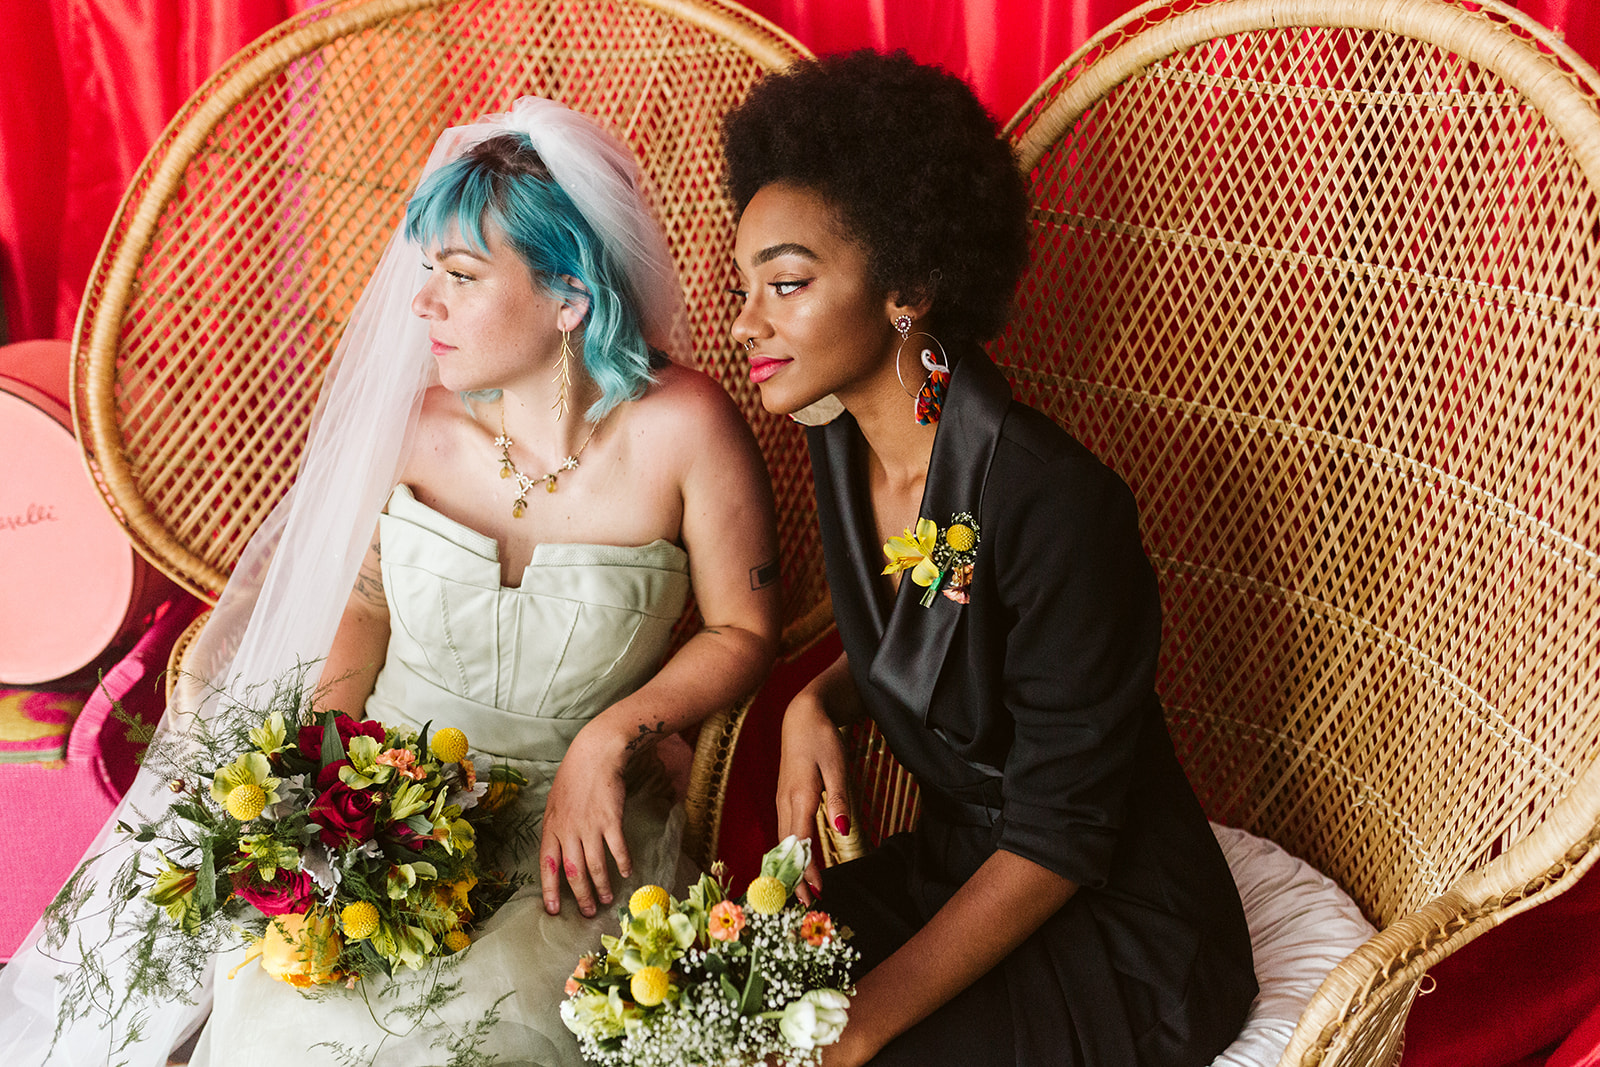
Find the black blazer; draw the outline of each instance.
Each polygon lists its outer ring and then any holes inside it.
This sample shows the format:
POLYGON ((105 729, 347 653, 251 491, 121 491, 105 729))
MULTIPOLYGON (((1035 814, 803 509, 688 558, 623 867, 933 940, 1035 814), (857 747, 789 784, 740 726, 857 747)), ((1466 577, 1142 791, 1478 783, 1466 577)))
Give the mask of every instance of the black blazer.
MULTIPOLYGON (((1154 684, 1161 628, 1158 584, 1140 543, 1136 504, 1124 482, 1046 416, 1012 400, 1007 382, 984 354, 973 349, 957 362, 939 423, 920 513, 945 528, 960 511, 977 516, 979 541, 966 605, 939 594, 927 607, 908 573, 890 603, 865 478, 865 443, 849 414, 808 432, 834 613, 855 683, 897 758, 915 775, 923 791, 924 815, 916 836, 894 846, 910 857, 898 875, 878 860, 873 878, 901 878, 894 892, 915 901, 914 931, 998 848, 1016 853, 1079 884, 1079 893, 1008 964, 1015 987, 1059 986, 1064 1023, 1077 1033, 1084 1063, 1202 1063, 1236 1035, 1255 990, 1243 911, 1224 860, 1173 751, 1154 684)), ((825 904, 877 890, 847 874, 826 884, 825 904)), ((1042 1005, 1032 991, 1018 1007, 1036 1029, 1042 1005)))

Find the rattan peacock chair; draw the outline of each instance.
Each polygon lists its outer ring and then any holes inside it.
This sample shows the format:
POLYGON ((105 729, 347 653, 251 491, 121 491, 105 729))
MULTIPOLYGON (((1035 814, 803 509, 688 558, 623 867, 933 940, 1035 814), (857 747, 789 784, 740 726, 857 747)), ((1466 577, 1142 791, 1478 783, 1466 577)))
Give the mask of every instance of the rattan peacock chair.
MULTIPOLYGON (((1144 538, 1161 580, 1166 625, 1159 683, 1181 759, 1212 818, 1270 837, 1339 881, 1381 931, 1330 975, 1302 1017, 1282 1064, 1389 1065, 1398 1055, 1406 1013, 1428 967, 1507 918, 1568 888, 1595 861, 1600 798, 1600 469, 1600 76, 1550 33, 1496 0, 1188 0, 1144 5, 1091 40, 1022 109, 1010 129, 1034 193, 1035 252, 1015 323, 993 350, 1021 398, 1056 417, 1131 482, 1141 504, 1144 538)), ((852 772, 867 839, 827 843, 851 852, 914 819, 916 796, 868 728, 856 727, 852 772)))
MULTIPOLYGON (((736 308, 725 295, 732 249, 732 221, 721 192, 719 130, 722 116, 761 74, 806 53, 783 32, 724 0, 334 0, 283 24, 236 55, 179 111, 143 164, 117 213, 88 288, 74 349, 73 407, 89 468, 139 551, 186 588, 214 603, 247 540, 293 480, 327 362, 440 131, 531 94, 555 98, 601 119, 637 150, 684 278, 698 363, 724 384, 750 419, 774 477, 780 512, 788 619, 814 618, 825 597, 804 439, 798 428, 763 411, 728 334, 736 308)), ((738 728, 738 716, 723 715, 706 730, 705 768, 720 768, 738 728)), ((720 812, 717 799, 701 788, 696 831, 720 812)), ((693 845, 702 857, 710 846, 699 833, 693 845)))

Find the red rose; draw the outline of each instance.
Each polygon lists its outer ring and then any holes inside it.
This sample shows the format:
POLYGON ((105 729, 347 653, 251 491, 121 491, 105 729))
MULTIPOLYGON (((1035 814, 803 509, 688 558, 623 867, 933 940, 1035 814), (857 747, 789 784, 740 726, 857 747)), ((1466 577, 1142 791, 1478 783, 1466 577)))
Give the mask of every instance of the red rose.
POLYGON ((318 771, 315 782, 317 789, 325 791, 340 780, 340 772, 342 768, 351 765, 350 759, 341 759, 329 764, 318 771))
MULTIPOLYGON (((358 721, 341 712, 335 714, 335 724, 342 743, 347 751, 351 739, 356 736, 366 736, 382 743, 386 732, 382 723, 371 720, 358 721)), ((300 727, 297 734, 297 748, 304 757, 320 763, 324 729, 321 724, 300 727)))
POLYGON ((350 844, 360 844, 372 838, 375 826, 375 813, 380 800, 369 792, 353 789, 341 782, 334 782, 314 801, 309 810, 310 818, 321 827, 319 835, 324 844, 331 848, 338 848, 350 844))
POLYGON ((248 883, 235 886, 235 893, 268 917, 289 913, 302 913, 308 910, 314 902, 312 878, 304 871, 291 872, 279 869, 272 882, 263 881, 258 877, 252 877, 248 883))

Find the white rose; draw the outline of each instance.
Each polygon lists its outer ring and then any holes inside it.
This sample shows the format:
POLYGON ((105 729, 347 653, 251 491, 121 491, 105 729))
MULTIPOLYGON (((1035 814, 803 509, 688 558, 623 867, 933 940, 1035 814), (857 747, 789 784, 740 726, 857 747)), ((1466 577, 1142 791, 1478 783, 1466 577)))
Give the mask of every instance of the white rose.
POLYGON ((795 1048, 806 1050, 833 1044, 838 1041, 846 1024, 849 998, 836 990, 822 989, 808 992, 785 1007, 779 1020, 779 1029, 786 1040, 795 1048))

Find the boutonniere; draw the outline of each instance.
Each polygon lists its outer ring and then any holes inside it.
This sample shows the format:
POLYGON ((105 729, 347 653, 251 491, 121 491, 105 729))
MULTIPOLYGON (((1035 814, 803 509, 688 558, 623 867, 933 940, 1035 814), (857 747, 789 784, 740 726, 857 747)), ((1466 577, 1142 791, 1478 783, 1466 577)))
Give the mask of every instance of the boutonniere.
POLYGON ((928 607, 939 592, 958 604, 968 604, 977 544, 980 540, 978 523, 970 513, 960 512, 952 516, 949 524, 942 529, 930 519, 918 518, 914 531, 909 528, 900 536, 890 538, 882 547, 888 562, 881 573, 888 575, 911 569, 911 581, 927 590, 920 599, 921 606, 928 607))

